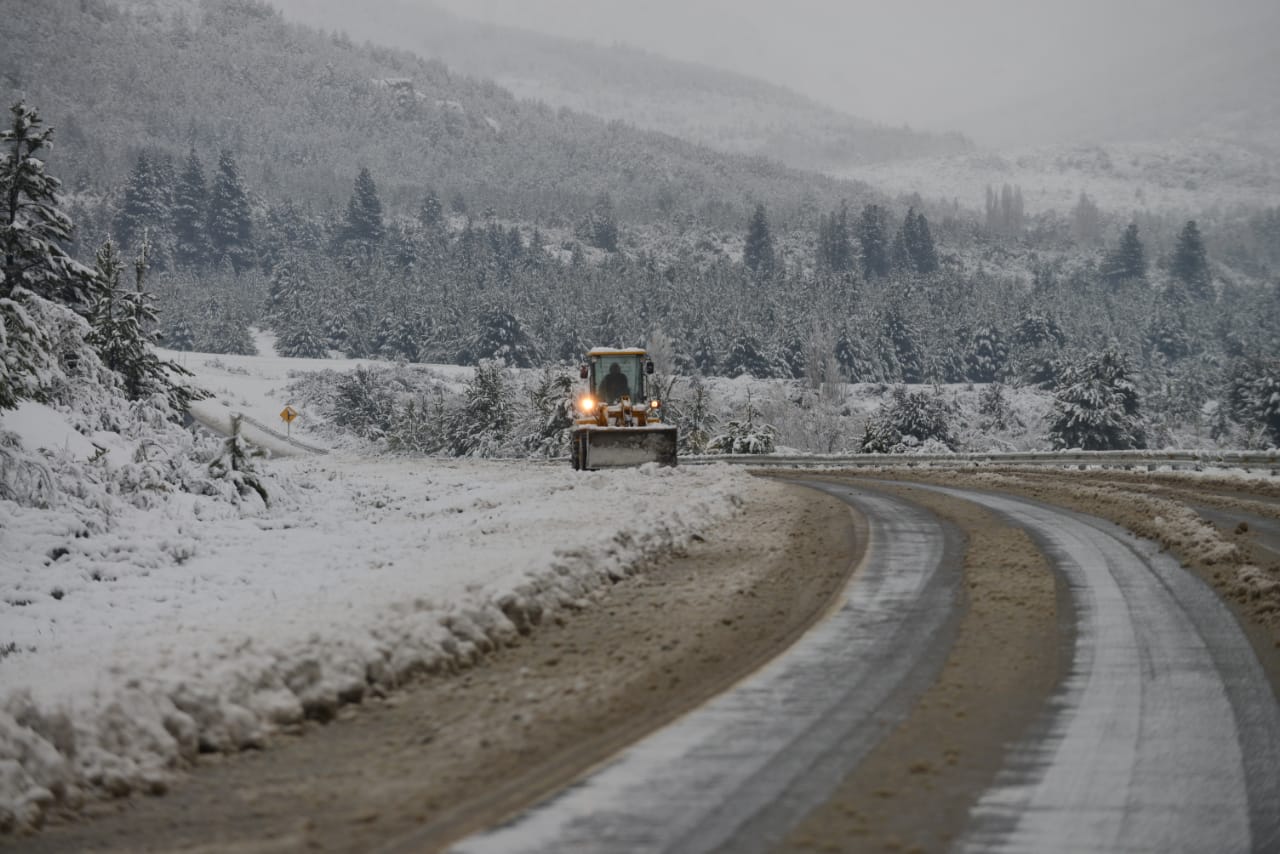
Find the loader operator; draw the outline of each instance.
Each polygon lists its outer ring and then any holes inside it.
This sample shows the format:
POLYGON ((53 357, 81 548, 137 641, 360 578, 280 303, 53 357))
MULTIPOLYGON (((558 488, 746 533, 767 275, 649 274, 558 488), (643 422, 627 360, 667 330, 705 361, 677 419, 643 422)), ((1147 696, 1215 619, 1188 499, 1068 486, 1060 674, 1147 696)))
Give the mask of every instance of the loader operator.
POLYGON ((612 362, 609 371, 600 383, 600 396, 609 404, 615 403, 623 396, 629 396, 630 392, 628 379, 617 362, 612 362))

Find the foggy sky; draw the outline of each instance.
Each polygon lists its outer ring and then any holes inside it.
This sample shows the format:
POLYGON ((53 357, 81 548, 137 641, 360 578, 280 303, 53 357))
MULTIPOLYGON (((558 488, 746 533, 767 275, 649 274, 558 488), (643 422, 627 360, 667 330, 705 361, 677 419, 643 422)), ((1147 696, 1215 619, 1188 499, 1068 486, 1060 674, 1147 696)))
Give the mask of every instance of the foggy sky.
POLYGON ((1197 52, 1227 48, 1262 17, 1274 24, 1277 0, 905 0, 455 0, 436 0, 439 6, 471 18, 608 44, 622 42, 673 57, 742 72, 784 85, 850 113, 888 124, 962 131, 978 139, 1018 135, 1017 120, 1010 109, 1036 101, 1118 98, 1126 84, 1154 80, 1197 52))

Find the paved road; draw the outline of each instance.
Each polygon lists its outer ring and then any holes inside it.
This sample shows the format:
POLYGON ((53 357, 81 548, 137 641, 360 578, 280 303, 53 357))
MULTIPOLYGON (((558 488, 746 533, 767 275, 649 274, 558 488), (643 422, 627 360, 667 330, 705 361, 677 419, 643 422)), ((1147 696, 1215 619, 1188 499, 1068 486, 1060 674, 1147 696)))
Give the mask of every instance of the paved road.
POLYGON ((493 832, 461 841, 454 850, 468 854, 523 852, 622 851, 630 852, 767 851, 805 814, 824 799, 934 679, 950 644, 955 624, 956 570, 959 553, 958 534, 918 507, 881 494, 828 483, 819 487, 856 505, 869 518, 869 549, 840 607, 779 658, 725 694, 637 744, 570 789, 493 832))
MULTIPOLYGON (((1043 550, 1070 593, 1070 667, 1031 735, 1010 750, 1005 767, 973 811, 960 850, 1010 852, 1139 851, 1280 851, 1280 708, 1249 644, 1231 614, 1212 591, 1176 562, 1109 522, 1022 499, 939 487, 925 487, 982 504, 1027 530, 1043 550)), ((461 841, 458 852, 573 851, 683 852, 768 850, 851 771, 935 676, 953 635, 958 581, 956 534, 916 506, 857 485, 815 484, 864 511, 871 531, 867 558, 850 585, 844 605, 780 658, 726 694, 631 748, 570 789, 491 833, 461 841)))
POLYGON ((1099 851, 1280 851, 1280 716, 1275 697, 1243 633, 1229 611, 1206 585, 1151 545, 1105 521, 1024 500, 937 487, 942 492, 981 503, 1029 530, 1067 582, 1074 608, 1075 640, 1070 671, 1033 737, 1014 750, 1005 771, 974 812, 963 850, 1050 852, 1099 851))

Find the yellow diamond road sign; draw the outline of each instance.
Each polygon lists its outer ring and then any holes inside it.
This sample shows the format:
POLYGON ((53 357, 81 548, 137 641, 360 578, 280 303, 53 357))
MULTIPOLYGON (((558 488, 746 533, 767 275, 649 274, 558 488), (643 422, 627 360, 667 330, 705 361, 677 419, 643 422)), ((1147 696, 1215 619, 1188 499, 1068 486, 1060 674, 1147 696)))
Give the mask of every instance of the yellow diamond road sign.
POLYGON ((286 423, 290 424, 299 414, 292 406, 286 405, 284 409, 281 411, 280 416, 286 423))

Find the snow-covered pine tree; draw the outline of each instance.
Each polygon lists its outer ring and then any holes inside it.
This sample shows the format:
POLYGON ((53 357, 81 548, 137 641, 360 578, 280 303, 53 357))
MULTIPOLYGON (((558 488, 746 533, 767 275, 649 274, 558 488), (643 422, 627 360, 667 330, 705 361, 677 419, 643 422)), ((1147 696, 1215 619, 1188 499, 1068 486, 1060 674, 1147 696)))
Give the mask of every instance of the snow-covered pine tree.
POLYGON ((204 398, 204 393, 176 381, 174 377, 192 376, 185 368, 173 362, 160 359, 153 349, 158 337, 156 330, 158 315, 153 296, 145 290, 145 281, 148 270, 148 243, 145 233, 141 236, 135 263, 135 286, 131 289, 121 281, 123 264, 115 247, 109 239, 98 252, 96 266, 99 282, 95 301, 90 313, 91 332, 89 338, 105 366, 119 375, 125 392, 131 400, 140 400, 159 393, 165 397, 175 418, 185 413, 193 400, 204 398))
POLYGON ((525 331, 521 320, 512 313, 499 309, 493 309, 483 313, 477 322, 475 333, 458 358, 461 364, 475 364, 485 360, 498 360, 511 367, 524 368, 532 367, 541 360, 535 344, 525 331))
POLYGON ((1072 212, 1071 233, 1073 240, 1078 244, 1085 247, 1096 245, 1101 237, 1101 214, 1095 201, 1082 191, 1075 207, 1072 212))
POLYGON ((971 347, 967 359, 967 376, 970 382, 991 383, 1003 377, 1008 359, 1008 348, 998 330, 989 324, 978 328, 973 334, 971 347))
POLYGON ((882 326, 884 343, 888 345, 888 352, 884 354, 884 361, 898 366, 901 380, 907 383, 918 383, 923 381, 923 365, 918 345, 919 333, 904 307, 894 307, 886 312, 882 326))
POLYGON ((1203 302, 1213 300, 1212 276, 1210 271, 1204 242, 1196 222, 1192 220, 1187 222, 1178 237, 1173 256, 1170 262, 1170 274, 1184 286, 1192 299, 1203 302))
POLYGON ((180 267, 188 269, 198 269, 208 264, 211 251, 207 231, 208 215, 207 210, 208 194, 203 167, 193 146, 176 183, 173 196, 172 217, 175 246, 175 262, 180 267))
POLYGON ((928 222, 924 215, 911 208, 906 215, 901 234, 907 259, 910 265, 917 273, 928 274, 935 272, 938 268, 938 261, 936 251, 928 222))
POLYGON ((58 207, 59 180, 47 174, 41 151, 51 145, 52 129, 41 129, 42 122, 34 108, 20 102, 11 108, 12 125, 0 134, 0 206, 0 297, 7 298, 20 288, 83 312, 87 309, 94 278, 93 271, 73 260, 62 247, 71 239, 72 221, 58 207))
POLYGON ((41 130, 42 122, 34 109, 21 102, 11 107, 12 126, 0 133, 0 274, 0 410, 16 407, 21 399, 44 399, 62 371, 57 341, 40 319, 54 313, 82 339, 84 323, 70 315, 70 310, 86 311, 94 285, 94 272, 71 259, 62 246, 71 238, 72 222, 57 206, 60 181, 46 173, 41 151, 50 145, 52 130, 41 130))
POLYGON ((1141 419, 1138 392, 1126 357, 1113 348, 1099 353, 1089 354, 1075 362, 1067 365, 1058 381, 1058 389, 1055 395, 1049 438, 1055 449, 1078 448, 1085 450, 1120 450, 1145 447, 1145 430, 1141 419))
POLYGON ((451 452, 456 456, 492 457, 500 455, 505 448, 514 426, 514 411, 509 379, 501 363, 485 360, 478 365, 472 380, 466 386, 463 407, 452 414, 448 431, 448 439, 451 452))
POLYGON ((1005 386, 997 381, 988 385, 979 393, 978 412, 982 416, 981 427, 985 430, 993 430, 1004 431, 1015 425, 1019 427, 1023 426, 1022 422, 1014 411, 1007 398, 1005 386))
POLYGON ((162 341, 168 349, 180 351, 192 351, 195 347, 195 336, 188 319, 184 316, 179 316, 170 322, 164 334, 162 341))
POLYGON ((220 153, 218 166, 209 195, 207 233, 214 263, 228 262, 237 275, 252 267, 255 261, 252 218, 247 193, 242 183, 231 150, 225 149, 220 153))
POLYGON ((777 265, 773 239, 764 205, 760 203, 756 207, 748 223, 743 252, 743 263, 756 279, 770 279, 776 273, 777 265))
POLYGON ((153 156, 144 151, 139 154, 124 190, 115 224, 115 233, 121 247, 126 250, 137 249, 144 239, 154 244, 155 235, 167 227, 170 220, 173 196, 172 188, 166 185, 164 170, 153 156))
POLYGON ((887 276, 891 270, 891 251, 888 214, 880 205, 871 204, 864 207, 856 228, 857 236, 861 251, 864 276, 868 279, 887 276))
POLYGON ((1102 268, 1102 274, 1106 281, 1114 286, 1127 282, 1144 280, 1147 272, 1147 264, 1144 247, 1140 238, 1137 223, 1130 223, 1126 228, 1116 249, 1105 257, 1102 268))
POLYGON ((361 169, 355 180, 353 194, 348 203, 341 238, 346 245, 368 255, 381 245, 386 235, 385 225, 383 219, 383 209, 374 180, 366 167, 361 169))
POLYGON ((752 395, 748 390, 745 399, 743 411, 741 418, 728 420, 721 431, 707 442, 707 453, 740 454, 770 454, 775 450, 778 432, 775 427, 759 420, 760 413, 755 407, 752 395))
POLYGON ((536 457, 557 458, 567 452, 570 432, 575 424, 573 400, 574 378, 567 373, 546 367, 528 393, 534 417, 533 429, 525 435, 521 444, 536 457))
POLYGON ((890 398, 867 422, 860 448, 861 453, 895 453, 930 442, 937 442, 949 449, 954 449, 955 439, 951 425, 952 410, 938 392, 910 391, 900 384, 894 388, 890 398))
POLYGON ((283 331, 278 327, 288 323, 291 317, 305 308, 313 308, 313 297, 307 276, 302 270, 300 262, 295 257, 284 257, 272 270, 269 282, 266 306, 266 315, 277 321, 277 331, 283 331))
POLYGON ((849 228, 847 202, 843 202, 839 210, 820 217, 816 261, 820 270, 838 274, 849 272, 853 267, 855 256, 849 228))
POLYGON ((382 350, 387 358, 396 359, 403 359, 410 362, 417 362, 420 358, 419 345, 422 335, 420 324, 414 317, 402 316, 394 323, 390 332, 383 344, 382 350))
POLYGON ((292 358, 326 358, 328 354, 328 346, 315 313, 310 311, 300 311, 290 315, 287 320, 277 328, 276 350, 280 355, 292 358))
POLYGON ((395 398, 384 379, 387 374, 357 365, 355 370, 339 378, 327 416, 336 425, 350 430, 363 439, 382 439, 392 426, 396 410, 395 398))
POLYGON ((618 252, 619 228, 612 198, 608 193, 602 193, 597 198, 590 211, 579 229, 580 239, 592 246, 610 252, 618 252))
POLYGON ((774 363, 758 348, 756 335, 744 334, 735 338, 722 365, 723 374, 728 377, 749 376, 759 379, 764 379, 776 376, 778 372, 774 363))

